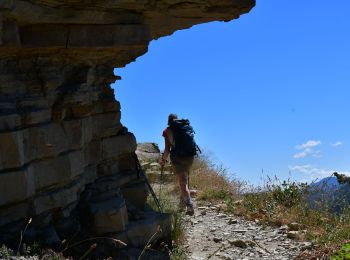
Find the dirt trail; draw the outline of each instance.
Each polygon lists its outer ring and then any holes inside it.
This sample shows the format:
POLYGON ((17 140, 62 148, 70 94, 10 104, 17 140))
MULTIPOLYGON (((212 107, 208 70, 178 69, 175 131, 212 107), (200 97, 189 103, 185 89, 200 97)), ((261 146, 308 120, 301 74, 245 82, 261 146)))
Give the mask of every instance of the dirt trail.
MULTIPOLYGON (((210 259, 214 260, 223 259, 246 260, 257 259, 280 260, 288 260, 293 259, 303 251, 312 248, 311 242, 300 242, 287 238, 288 227, 283 227, 279 228, 263 225, 257 222, 245 220, 239 217, 222 213, 217 206, 208 206, 204 207, 195 207, 195 216, 185 216, 186 228, 185 232, 186 236, 186 240, 185 245, 187 258, 191 260, 205 260, 210 259)), ((166 197, 170 204, 177 208, 179 204, 179 193, 177 185, 174 179, 170 179, 161 184, 162 188, 161 190, 159 183, 151 183, 158 196, 162 190, 161 198, 166 197)), ((154 180, 159 180, 158 175, 154 180)))
POLYGON ((244 260, 253 259, 287 259, 293 259, 303 250, 310 247, 312 243, 306 242, 298 242, 287 238, 286 231, 284 228, 275 228, 268 226, 264 226, 258 223, 244 220, 235 216, 227 215, 219 212, 215 206, 209 206, 196 208, 195 216, 186 218, 188 224, 186 232, 186 247, 188 258, 193 260, 212 259, 240 259, 244 260))

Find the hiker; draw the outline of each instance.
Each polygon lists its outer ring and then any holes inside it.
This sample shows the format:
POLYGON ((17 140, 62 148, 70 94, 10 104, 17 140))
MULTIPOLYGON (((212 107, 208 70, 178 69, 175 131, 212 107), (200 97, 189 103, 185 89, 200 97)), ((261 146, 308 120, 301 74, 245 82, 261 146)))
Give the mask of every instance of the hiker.
POLYGON ((199 149, 194 140, 194 132, 192 128, 189 124, 189 121, 184 119, 178 120, 177 114, 170 114, 168 117, 168 127, 164 130, 162 135, 165 141, 165 147, 163 155, 160 162, 162 168, 164 166, 170 153, 170 158, 173 169, 177 177, 180 189, 181 194, 181 198, 186 205, 186 214, 190 215, 194 214, 193 202, 190 196, 190 192, 188 188, 188 178, 190 171, 192 165, 194 160, 194 157, 199 149))

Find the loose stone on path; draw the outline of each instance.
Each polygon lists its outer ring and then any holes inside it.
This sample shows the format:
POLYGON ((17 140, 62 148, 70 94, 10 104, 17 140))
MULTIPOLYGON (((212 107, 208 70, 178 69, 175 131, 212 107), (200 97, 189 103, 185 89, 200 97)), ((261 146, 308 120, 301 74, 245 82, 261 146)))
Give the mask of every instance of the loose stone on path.
MULTIPOLYGON (((213 206, 209 207, 197 207, 195 216, 186 218, 188 224, 186 228, 186 247, 188 259, 198 260, 211 259, 237 259, 241 260, 260 259, 283 260, 294 259, 303 250, 308 249, 313 245, 308 242, 302 242, 291 239, 287 237, 287 233, 290 232, 288 226, 277 228, 262 225, 257 221, 247 221, 235 216, 217 212, 218 207, 213 206)), ((293 224, 294 229, 300 229, 297 224, 293 224)))

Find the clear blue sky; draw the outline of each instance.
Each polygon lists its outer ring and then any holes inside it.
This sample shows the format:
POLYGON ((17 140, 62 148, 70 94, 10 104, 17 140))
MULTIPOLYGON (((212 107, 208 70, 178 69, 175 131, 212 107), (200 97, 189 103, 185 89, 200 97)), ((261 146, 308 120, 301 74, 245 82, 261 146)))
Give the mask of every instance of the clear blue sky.
POLYGON ((264 176, 277 176, 282 179, 291 178, 302 181, 327 176, 334 170, 350 172, 350 29, 350 0, 320 1, 304 1, 258 0, 257 5, 251 12, 229 23, 217 22, 199 25, 187 30, 178 31, 171 36, 151 42, 148 53, 122 69, 116 69, 115 73, 123 78, 114 85, 115 93, 122 106, 122 122, 136 135, 138 142, 155 142, 163 144, 161 133, 165 127, 168 113, 177 113, 180 117, 189 118, 197 133, 196 137, 199 145, 214 154, 217 163, 223 163, 232 174, 253 184, 259 184, 264 176))

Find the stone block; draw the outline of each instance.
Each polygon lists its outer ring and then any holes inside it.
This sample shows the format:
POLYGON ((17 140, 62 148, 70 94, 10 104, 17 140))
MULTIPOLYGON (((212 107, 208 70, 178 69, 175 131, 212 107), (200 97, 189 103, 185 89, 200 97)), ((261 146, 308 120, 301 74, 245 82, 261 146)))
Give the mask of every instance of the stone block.
POLYGON ((45 131, 45 128, 36 127, 32 127, 30 128, 25 129, 22 131, 23 135, 23 151, 24 155, 23 162, 24 164, 32 161, 35 159, 39 159, 44 158, 48 156, 52 156, 53 155, 53 151, 50 145, 51 145, 47 140, 47 131, 45 131))
POLYGON ((72 176, 70 160, 69 155, 64 155, 59 157, 31 163, 28 167, 28 173, 34 178, 35 182, 35 186, 37 191, 54 186, 58 186, 56 185, 62 186, 69 182, 72 176))
POLYGON ((1 115, 0 118, 0 131, 10 131, 20 127, 22 123, 21 122, 21 116, 18 114, 12 114, 8 115, 1 115))
POLYGON ((68 26, 64 25, 44 24, 34 25, 21 26, 19 29, 22 47, 27 48, 48 47, 53 48, 57 47, 66 48, 68 33, 68 26))
POLYGON ((121 189, 123 196, 128 202, 132 204, 137 208, 141 210, 144 210, 147 199, 148 193, 148 189, 145 183, 146 182, 140 182, 138 183, 133 183, 125 186, 121 189))
POLYGON ((87 184, 91 183, 95 181, 97 177, 97 166, 95 165, 91 165, 86 167, 85 167, 83 175, 84 179, 84 183, 87 184))
POLYGON ((61 189, 50 191, 37 197, 33 200, 33 205, 36 216, 37 215, 49 210, 57 208, 63 208, 67 205, 75 202, 78 201, 79 196, 82 191, 83 186, 81 182, 76 182, 76 183, 70 186, 61 189))
POLYGON ((76 176, 80 175, 84 172, 85 164, 84 154, 82 150, 76 150, 78 151, 73 151, 68 154, 69 159, 70 163, 70 170, 71 174, 70 176, 71 178, 75 178, 76 176))
MULTIPOLYGON (((24 109, 31 109, 44 110, 49 108, 48 101, 46 98, 42 97, 43 98, 37 97, 27 97, 17 102, 17 105, 24 109)), ((19 65, 17 65, 21 67, 21 70, 27 71, 33 69, 33 65, 34 65, 32 61, 24 60, 19 60, 19 65)))
POLYGON ((103 135, 104 131, 108 130, 108 132, 110 128, 114 128, 120 130, 122 127, 120 123, 120 112, 112 112, 114 113, 99 114, 82 119, 83 139, 83 143, 87 143, 93 140, 99 139, 103 135))
POLYGON ((119 174, 109 175, 101 177, 100 176, 96 182, 96 185, 99 185, 101 181, 103 183, 101 187, 101 189, 108 188, 114 189, 114 187, 120 187, 124 186, 129 183, 138 179, 138 176, 136 172, 134 171, 130 172, 126 173, 128 174, 119 174), (107 182, 108 183, 109 182, 108 186, 105 186, 107 182))
POLYGON ((150 31, 147 25, 137 25, 130 24, 126 25, 74 25, 70 27, 70 35, 68 44, 68 48, 73 47, 83 47, 88 48, 95 47, 93 48, 104 47, 123 47, 126 45, 142 45, 147 44, 150 40, 150 31))
POLYGON ((166 243, 171 241, 170 237, 171 231, 171 214, 162 214, 154 212, 147 212, 144 219, 137 221, 130 222, 129 226, 128 224, 127 234, 129 245, 130 246, 138 247, 143 248, 147 243, 150 237, 156 233, 159 227, 161 231, 159 231, 157 236, 158 240, 162 241, 166 243))
POLYGON ((12 47, 12 48, 21 46, 20 45, 20 39, 18 29, 18 27, 15 21, 3 20, 4 21, 0 21, 1 25, 0 36, 0 47, 12 47))
POLYGON ((24 163, 30 162, 36 159, 41 159, 55 156, 66 151, 74 148, 69 147, 69 143, 70 139, 68 138, 69 134, 67 135, 62 125, 57 123, 53 123, 42 127, 33 127, 23 130, 24 148, 24 163))
POLYGON ((102 105, 103 112, 109 112, 116 111, 120 111, 120 109, 121 107, 119 102, 117 101, 110 102, 112 101, 108 102, 104 102, 100 105, 102 105))
POLYGON ((119 155, 124 154, 128 154, 133 153, 136 149, 137 146, 135 136, 131 133, 126 133, 128 134, 103 139, 102 143, 102 147, 103 157, 104 159, 117 158, 118 158, 119 155))
POLYGON ((122 172, 126 172, 126 173, 131 171, 135 171, 136 169, 136 162, 135 155, 134 153, 131 153, 127 154, 123 154, 119 155, 118 159, 119 169, 122 172))
POLYGON ((13 222, 23 219, 28 217, 31 211, 30 204, 31 203, 25 202, 17 204, 8 206, 9 207, 4 207, 0 208, 0 227, 13 222))
POLYGON ((127 209, 126 208, 125 201, 120 197, 116 197, 105 201, 93 203, 90 204, 90 213, 93 219, 92 224, 92 230, 97 234, 103 234, 107 233, 120 232, 124 231, 126 226, 128 223, 127 209))
POLYGON ((89 165, 96 164, 100 162, 102 158, 102 154, 101 143, 100 141, 92 141, 84 146, 85 160, 87 165, 89 165))
POLYGON ((65 133, 70 133, 66 135, 66 140, 69 148, 72 149, 77 149, 81 148, 83 144, 82 133, 82 121, 80 120, 70 120, 68 121, 64 121, 63 124, 63 128, 65 133))
POLYGON ((106 138, 118 135, 123 126, 122 125, 121 123, 116 126, 109 128, 105 129, 102 133, 101 131, 100 137, 102 138, 106 138))
MULTIPOLYGON (((3 100, 0 103, 0 110, 2 115, 6 115, 8 114, 17 112, 17 107, 15 102, 7 102, 3 100)), ((8 87, 7 84, 6 85, 1 87, 0 90, 0 94, 3 96, 10 95, 7 92, 8 87)), ((0 82, 4 82, 8 81, 12 82, 15 81, 14 79, 5 77, 3 80, 4 76, 3 76, 0 75, 0 82)), ((17 93, 15 92, 14 94, 16 95, 17 93)))
POLYGON ((40 110, 36 111, 33 111, 25 114, 25 117, 24 124, 28 126, 42 123, 49 122, 50 122, 51 118, 51 111, 49 110, 40 110))
POLYGON ((72 114, 72 118, 76 118, 74 119, 86 117, 92 115, 94 111, 94 106, 91 104, 73 104, 69 105, 70 110, 72 114))
POLYGON ((119 169, 119 162, 114 159, 110 159, 112 160, 103 160, 98 166, 98 176, 113 175, 117 174, 120 170, 119 169))
POLYGON ((34 183, 25 171, 12 171, 10 172, 0 173, 0 207, 9 204, 13 204, 25 200, 34 194, 35 189, 34 187, 34 183))
POLYGON ((22 137, 21 132, 11 132, 9 133, 0 133, 0 143, 1 147, 0 152, 0 169, 2 169, 17 168, 22 166, 23 156, 23 141, 22 137))

